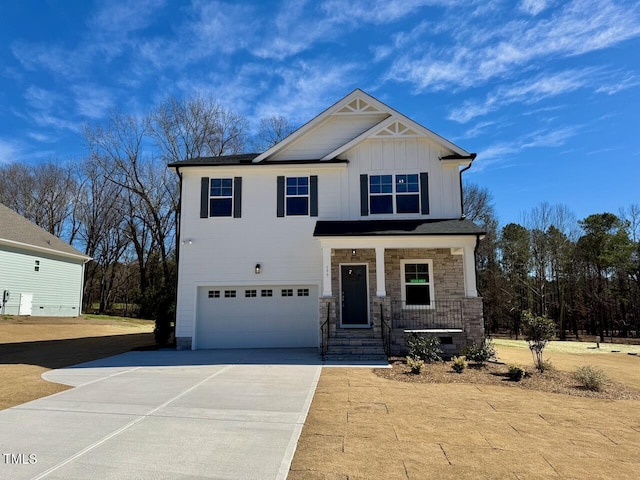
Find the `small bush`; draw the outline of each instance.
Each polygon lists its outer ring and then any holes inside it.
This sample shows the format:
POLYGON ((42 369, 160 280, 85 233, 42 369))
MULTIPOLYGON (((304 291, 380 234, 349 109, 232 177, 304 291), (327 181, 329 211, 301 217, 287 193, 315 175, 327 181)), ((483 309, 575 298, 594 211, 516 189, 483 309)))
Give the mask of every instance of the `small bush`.
POLYGON ((511 364, 509 365, 508 366, 508 373, 509 377, 512 381, 516 381, 516 382, 521 380, 526 376, 526 372, 525 369, 520 366, 516 364, 511 364))
POLYGON ((468 346, 463 349, 462 353, 466 358, 467 360, 479 365, 482 365, 490 359, 495 357, 495 348, 492 340, 484 337, 481 340, 468 346))
POLYGON ((582 366, 577 368, 574 374, 575 379, 583 385, 587 389, 593 391, 600 391, 605 386, 609 379, 605 372, 598 368, 588 365, 586 366, 582 366))
POLYGON ((537 316, 528 311, 522 311, 522 325, 525 336, 532 354, 535 366, 541 373, 544 372, 545 367, 542 355, 547 343, 555 337, 555 322, 551 319, 545 316, 537 316))
POLYGON ((468 364, 464 356, 454 356, 452 359, 452 369, 457 373, 461 373, 467 368, 468 364))
POLYGON ((408 340, 407 343, 409 351, 409 356, 420 359, 427 363, 438 362, 442 361, 442 351, 439 347, 440 341, 436 336, 428 336, 424 337, 417 334, 413 334, 408 340))
POLYGON ((407 365, 410 369, 412 374, 420 374, 425 364, 426 363, 422 360, 411 356, 407 356, 406 361, 407 361, 407 365))

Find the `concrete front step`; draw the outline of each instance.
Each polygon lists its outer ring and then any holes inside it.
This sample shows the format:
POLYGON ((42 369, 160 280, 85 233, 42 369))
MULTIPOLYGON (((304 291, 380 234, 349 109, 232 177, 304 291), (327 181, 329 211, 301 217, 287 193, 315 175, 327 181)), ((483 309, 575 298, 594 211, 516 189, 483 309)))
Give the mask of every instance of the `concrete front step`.
POLYGON ((338 361, 374 361, 387 362, 388 360, 387 356, 383 354, 381 355, 370 355, 366 354, 358 355, 334 355, 326 354, 324 360, 325 362, 338 361))

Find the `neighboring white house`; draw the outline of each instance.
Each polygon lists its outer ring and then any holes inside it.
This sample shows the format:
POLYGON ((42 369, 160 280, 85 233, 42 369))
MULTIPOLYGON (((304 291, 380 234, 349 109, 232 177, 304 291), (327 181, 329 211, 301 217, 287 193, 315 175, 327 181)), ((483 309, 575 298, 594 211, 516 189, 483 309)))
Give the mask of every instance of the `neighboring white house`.
POLYGON ((84 266, 90 258, 63 241, 39 227, 4 205, 0 203, 0 296, 3 314, 43 316, 77 316, 81 314, 84 266))
POLYGON ((402 351, 405 333, 415 330, 435 332, 454 352, 483 335, 482 301, 476 291, 475 248, 484 231, 462 216, 461 173, 476 157, 360 90, 355 90, 264 153, 188 159, 169 165, 181 178, 180 241, 176 332, 177 348, 320 347, 337 355, 379 353, 384 340, 385 350, 402 351))

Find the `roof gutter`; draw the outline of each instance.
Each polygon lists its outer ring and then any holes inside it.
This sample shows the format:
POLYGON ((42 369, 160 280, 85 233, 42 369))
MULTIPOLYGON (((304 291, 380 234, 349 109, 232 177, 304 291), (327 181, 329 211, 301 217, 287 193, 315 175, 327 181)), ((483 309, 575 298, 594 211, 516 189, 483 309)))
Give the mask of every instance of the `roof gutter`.
POLYGON ((459 171, 460 198, 461 214, 461 219, 466 218, 466 214, 464 210, 463 189, 463 185, 462 176, 463 173, 471 168, 473 162, 477 155, 476 153, 472 153, 467 157, 470 161, 469 164, 464 168, 459 171))

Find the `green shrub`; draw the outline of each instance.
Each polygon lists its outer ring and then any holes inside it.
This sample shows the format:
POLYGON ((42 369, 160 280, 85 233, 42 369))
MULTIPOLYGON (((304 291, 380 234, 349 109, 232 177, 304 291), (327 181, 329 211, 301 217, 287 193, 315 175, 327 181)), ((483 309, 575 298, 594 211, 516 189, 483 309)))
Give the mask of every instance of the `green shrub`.
POLYGON ((522 316, 522 329, 531 351, 536 368, 542 373, 545 368, 544 362, 542 357, 542 353, 548 342, 554 338, 556 330, 554 321, 545 316, 538 316, 534 315, 529 311, 523 311, 522 316))
POLYGON ((574 378, 579 382, 587 389, 593 391, 600 391, 605 386, 609 379, 605 372, 598 368, 588 365, 586 366, 582 366, 577 368, 574 374, 574 378))
POLYGON ((426 363, 422 360, 418 358, 407 356, 406 361, 407 361, 407 365, 410 369, 412 374, 420 374, 425 364, 426 363))
POLYGON ((414 333, 407 341, 410 357, 418 358, 428 363, 437 362, 442 361, 442 350, 439 348, 440 344, 440 340, 434 336, 428 336, 424 337, 414 333))
POLYGON ((466 358, 469 361, 476 364, 482 365, 489 360, 495 357, 496 354, 494 345, 491 339, 484 337, 479 341, 474 343, 466 347, 462 350, 462 353, 466 358))
POLYGON ((468 365, 466 360, 464 356, 454 356, 452 359, 452 369, 457 373, 461 373, 466 369, 468 365))
POLYGON ((520 366, 516 364, 511 364, 509 365, 508 366, 508 373, 509 377, 512 381, 516 381, 516 382, 521 380, 526 376, 526 372, 525 369, 520 366))

